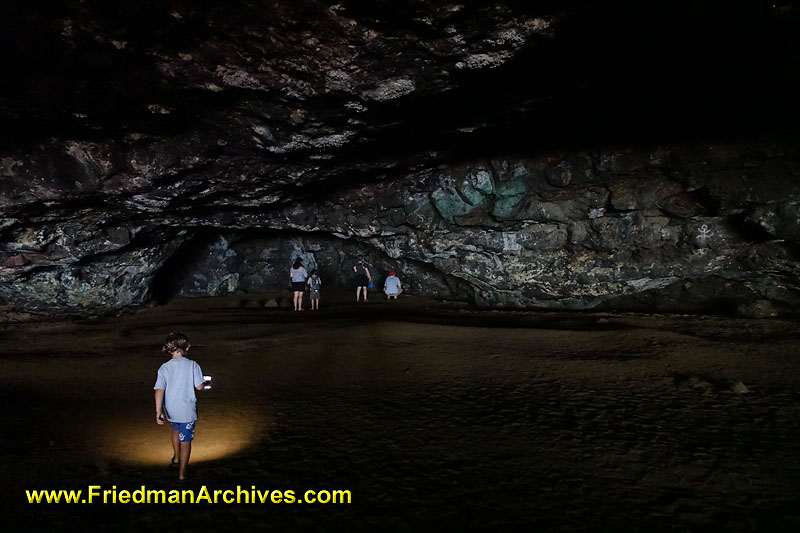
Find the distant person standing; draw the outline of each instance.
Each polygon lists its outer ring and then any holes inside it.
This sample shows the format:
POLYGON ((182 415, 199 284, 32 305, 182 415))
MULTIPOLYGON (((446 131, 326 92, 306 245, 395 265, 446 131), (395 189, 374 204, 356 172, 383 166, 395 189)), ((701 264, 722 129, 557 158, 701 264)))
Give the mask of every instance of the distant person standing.
POLYGON ((168 420, 172 427, 171 439, 173 450, 170 466, 178 466, 178 479, 182 481, 186 479, 186 471, 191 452, 197 418, 195 390, 204 390, 205 382, 199 364, 185 356, 191 346, 185 334, 178 332, 168 334, 162 350, 172 358, 160 366, 157 375, 157 380, 154 386, 156 419, 158 424, 162 425, 168 420))
POLYGON ((304 268, 301 259, 297 257, 289 274, 291 281, 293 293, 294 311, 302 311, 302 300, 308 274, 304 268))
POLYGON ((363 289, 364 302, 368 302, 367 295, 368 288, 371 281, 371 275, 365 263, 363 255, 358 255, 358 262, 354 265, 353 269, 356 275, 356 282, 355 282, 357 291, 356 293, 358 302, 363 289))
POLYGON ((319 310, 319 303, 322 283, 321 279, 317 273, 316 269, 312 270, 307 283, 309 287, 310 291, 311 307, 312 310, 319 310))
POLYGON ((402 292, 402 285, 400 279, 396 276, 394 271, 390 271, 385 281, 384 286, 384 291, 388 299, 393 299, 397 300, 398 295, 402 292))

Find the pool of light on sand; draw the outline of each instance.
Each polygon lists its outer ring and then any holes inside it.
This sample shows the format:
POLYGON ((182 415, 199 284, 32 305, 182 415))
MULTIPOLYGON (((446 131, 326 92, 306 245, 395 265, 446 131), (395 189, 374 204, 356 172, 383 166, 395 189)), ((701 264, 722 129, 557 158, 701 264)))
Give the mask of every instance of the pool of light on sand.
MULTIPOLYGON (((207 408, 197 423, 191 456, 192 463, 216 460, 233 455, 249 448, 266 436, 272 422, 267 414, 238 409, 233 406, 224 406, 220 408, 207 408)), ((145 465, 162 465, 169 461, 169 456, 171 452, 169 423, 157 425, 154 417, 147 419, 138 416, 120 420, 111 419, 101 421, 98 438, 99 448, 107 459, 123 463, 145 465)))
POLYGON ((101 530, 146 529, 174 518, 175 507, 103 507, 78 518, 78 507, 23 505, 25 489, 85 488, 90 484, 123 489, 176 487, 176 474, 166 467, 172 454, 169 426, 155 424, 153 389, 157 369, 165 360, 159 349, 167 332, 183 329, 194 343, 190 354, 216 382, 213 390, 198 392, 198 424, 190 465, 188 487, 284 489, 348 489, 359 506, 264 506, 191 508, 200 526, 225 524, 224 530, 250 530, 268 522, 273 529, 304 530, 310 524, 356 531, 385 531, 434 528, 572 530, 688 529, 795 530, 800 526, 797 445, 800 435, 800 380, 795 353, 800 353, 796 320, 734 320, 721 318, 464 312, 397 305, 345 305, 316 313, 273 312, 193 301, 107 320, 10 325, 0 331, 0 501, 19 504, 10 517, 9 530, 62 530, 90 522, 101 530))

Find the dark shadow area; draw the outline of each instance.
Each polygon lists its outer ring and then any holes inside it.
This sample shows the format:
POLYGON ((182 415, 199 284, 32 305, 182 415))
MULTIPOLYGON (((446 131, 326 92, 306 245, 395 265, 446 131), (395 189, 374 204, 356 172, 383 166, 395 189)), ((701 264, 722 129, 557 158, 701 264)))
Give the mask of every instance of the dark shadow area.
POLYGON ((712 195, 708 187, 707 186, 703 186, 689 192, 689 194, 703 209, 703 215, 708 216, 718 216, 720 211, 720 201, 712 195))
POLYGON ((214 231, 198 229, 193 231, 193 235, 186 240, 164 263, 153 278, 151 285, 151 297, 158 305, 164 305, 180 293, 182 284, 194 265, 207 251, 208 246, 217 236, 214 231))
MULTIPOLYGON (((539 17, 553 21, 552 32, 536 35, 510 60, 492 69, 451 69, 452 80, 441 79, 434 70, 419 76, 420 91, 397 102, 371 103, 363 117, 367 125, 362 146, 341 150, 341 158, 400 158, 438 149, 455 158, 509 154, 537 149, 582 148, 599 144, 682 141, 733 138, 797 132, 800 47, 798 10, 760 0, 725 2, 581 2, 466 2, 441 20, 478 32, 480 21, 539 17), (469 135, 456 130, 466 127, 478 128, 469 135)), ((261 25, 265 35, 286 35, 275 52, 278 60, 304 32, 322 32, 332 40, 340 39, 327 5, 305 2, 272 6, 267 2, 190 3, 117 2, 112 8, 101 2, 5 2, 0 12, 0 60, 8 80, 0 93, 0 113, 6 125, 0 138, 6 145, 34 144, 46 138, 106 139, 134 131, 167 136, 198 129, 202 132, 227 132, 234 110, 258 109, 285 121, 287 100, 234 86, 218 92, 199 89, 190 71, 165 75, 159 59, 212 42, 222 51, 240 43, 240 53, 262 54, 252 33, 261 25), (149 111, 151 103, 171 109, 167 116, 149 111)), ((432 8, 420 2, 362 3, 345 1, 343 15, 392 38, 437 41, 449 36, 444 27, 424 23, 432 8)), ((347 115, 332 113, 353 95, 322 91, 307 103, 329 125, 345 128, 347 115)), ((360 53, 380 64, 392 49, 364 47, 360 53)), ((426 47, 407 44, 405 51, 428 58, 426 47)), ((464 53, 484 50, 469 34, 464 53)), ((302 66, 286 73, 314 81, 302 66)), ((209 64, 225 64, 210 51, 209 64)))
POLYGON ((738 237, 747 242, 756 243, 762 243, 775 240, 775 236, 766 231, 761 225, 749 219, 750 213, 743 212, 738 214, 727 217, 727 222, 728 228, 734 232, 738 237))
MULTIPOLYGON (((794 360, 798 339, 781 339, 781 332, 797 329, 791 322, 604 315, 592 317, 606 330, 592 328, 588 317, 527 315, 559 329, 502 326, 521 318, 516 312, 480 313, 487 320, 481 328, 384 320, 393 312, 406 317, 403 305, 332 306, 328 313, 258 312, 230 307, 221 299, 184 299, 128 316, 82 324, 67 321, 11 326, 0 340, 0 414, 8 426, 0 435, 0 494, 11 510, 5 516, 7 528, 37 531, 72 531, 87 524, 98 530, 137 530, 171 520, 200 529, 211 524, 219 531, 239 531, 264 525, 289 530, 401 531, 445 528, 564 531, 615 531, 675 529, 790 530, 799 524, 796 443, 800 435, 800 398, 794 360), (193 341, 192 356, 221 386, 198 395, 199 415, 188 482, 178 483, 167 465, 171 454, 167 431, 152 419, 152 381, 163 357, 158 348, 165 331, 185 330, 193 341), (203 490, 290 490, 299 497, 309 490, 350 490, 352 504, 70 504, 27 504, 26 489, 87 490, 90 484, 105 490, 203 490), (700 338, 722 327, 731 332, 748 327, 760 333, 737 346, 722 338, 703 341, 670 330, 693 329, 700 338)), ((460 309, 436 310, 460 320, 460 309)))

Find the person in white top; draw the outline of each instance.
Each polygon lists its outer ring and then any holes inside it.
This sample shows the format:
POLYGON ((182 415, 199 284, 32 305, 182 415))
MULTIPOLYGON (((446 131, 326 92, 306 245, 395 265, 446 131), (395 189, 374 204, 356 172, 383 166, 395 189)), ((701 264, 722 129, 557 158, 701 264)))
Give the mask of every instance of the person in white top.
POLYGON ((304 268, 301 259, 297 258, 295 261, 293 266, 290 270, 289 274, 292 286, 293 293, 294 309, 295 311, 299 311, 303 310, 302 305, 302 300, 308 274, 304 268))
POLYGON ((388 276, 385 281, 384 286, 384 291, 388 299, 393 299, 397 300, 398 295, 402 292, 402 285, 400 279, 396 276, 394 271, 390 271, 388 276))

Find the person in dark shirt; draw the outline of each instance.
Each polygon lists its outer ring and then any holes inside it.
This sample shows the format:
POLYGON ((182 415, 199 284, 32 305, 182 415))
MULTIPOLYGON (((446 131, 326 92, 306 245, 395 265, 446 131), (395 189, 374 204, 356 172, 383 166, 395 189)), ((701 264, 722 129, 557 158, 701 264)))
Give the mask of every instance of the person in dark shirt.
POLYGON ((356 300, 358 303, 362 290, 363 292, 364 303, 368 301, 367 296, 368 287, 371 282, 371 275, 362 255, 359 255, 358 262, 354 265, 353 269, 356 275, 356 300))

